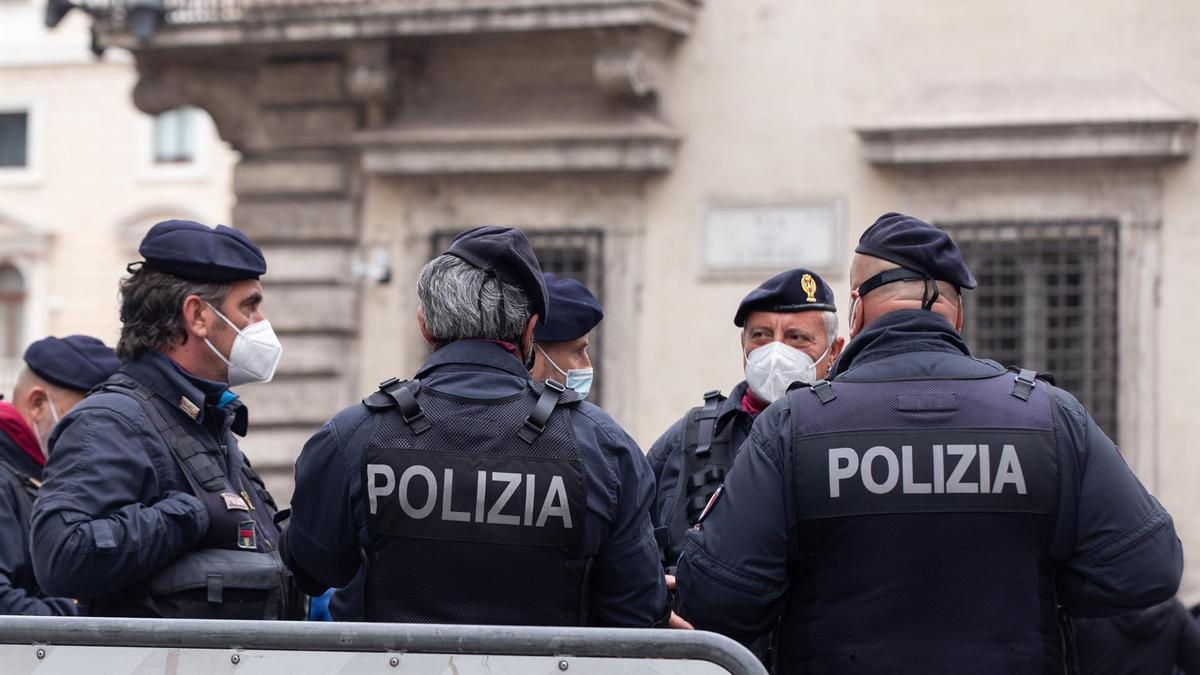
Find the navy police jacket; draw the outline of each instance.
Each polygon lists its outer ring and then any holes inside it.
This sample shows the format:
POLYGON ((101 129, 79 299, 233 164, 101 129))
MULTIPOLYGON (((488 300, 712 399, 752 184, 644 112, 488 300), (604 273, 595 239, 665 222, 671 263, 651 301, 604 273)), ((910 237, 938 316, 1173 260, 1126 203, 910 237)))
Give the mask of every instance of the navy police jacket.
MULTIPOLYGON (((209 547, 210 514, 203 501, 195 496, 172 451, 138 402, 126 394, 100 391, 89 396, 62 419, 49 440, 51 449, 39 498, 35 504, 31 537, 34 568, 42 589, 51 594, 88 600, 89 613, 98 616, 146 616, 144 582, 191 548, 209 547)), ((232 430, 245 424, 245 407, 238 401, 218 407, 224 386, 187 376, 161 353, 152 352, 124 363, 119 370, 170 402, 195 413, 187 432, 214 436, 225 451, 225 471, 228 476, 241 476, 245 461, 232 430)), ((246 484, 257 513, 268 513, 261 490, 246 484)), ((257 545, 269 547, 279 533, 263 529, 257 545)), ((269 521, 258 526, 274 527, 269 521)))
POLYGON ((818 400, 817 390, 798 389, 760 414, 707 518, 687 535, 677 574, 681 615, 696 626, 747 641, 770 629, 782 616, 776 653, 779 672, 863 670, 905 672, 1037 672, 1062 670, 1070 652, 1058 627, 1060 605, 1076 616, 1113 614, 1148 606, 1174 595, 1182 572, 1182 551, 1169 514, 1139 483, 1114 446, 1072 396, 1040 380, 1024 403, 1013 395, 1014 376, 995 363, 972 358, 961 338, 941 316, 916 309, 887 314, 855 338, 837 363, 831 392, 842 400, 818 400), (850 416, 833 415, 827 410, 854 411, 850 416), (797 409, 810 418, 792 419, 797 409))
POLYGON ((42 468, 20 450, 4 432, 0 431, 0 460, 7 464, 13 471, 0 467, 0 615, 75 615, 77 611, 75 602, 67 598, 44 597, 37 583, 29 550, 30 522, 32 495, 36 490, 36 482, 41 480, 42 468))
MULTIPOLYGON (((578 555, 593 558, 590 573, 588 624, 604 626, 651 627, 666 621, 667 597, 648 511, 654 494, 654 480, 641 449, 605 412, 590 403, 582 402, 569 408, 570 420, 582 457, 586 489, 585 517, 578 555)), ((315 595, 329 587, 346 587, 361 567, 369 539, 362 486, 363 454, 383 415, 374 414, 361 402, 339 412, 308 441, 296 463, 296 488, 291 502, 292 514, 282 542, 283 557, 305 591, 315 595)), ((422 389, 469 399, 503 399, 522 393, 529 385, 529 374, 520 361, 499 344, 465 339, 438 348, 415 374, 422 389)), ((479 560, 484 569, 489 561, 479 560)))

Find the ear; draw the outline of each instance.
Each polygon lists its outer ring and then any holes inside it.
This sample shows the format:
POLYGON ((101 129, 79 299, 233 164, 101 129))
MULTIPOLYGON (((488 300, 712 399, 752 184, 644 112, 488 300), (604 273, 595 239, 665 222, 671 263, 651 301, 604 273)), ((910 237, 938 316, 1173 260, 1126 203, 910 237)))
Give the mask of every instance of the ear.
POLYGON ((530 318, 525 328, 521 337, 521 343, 519 346, 522 354, 527 354, 533 349, 534 341, 533 334, 540 320, 540 316, 534 313, 530 318))
POLYGON ((40 416, 42 408, 47 407, 48 393, 42 386, 34 386, 29 391, 27 397, 29 412, 36 412, 40 416))
POLYGON ((853 292, 852 297, 851 311, 848 320, 849 335, 852 339, 863 329, 865 311, 863 307, 863 302, 857 292, 853 292))
POLYGON ((207 338, 212 327, 210 314, 205 312, 207 305, 199 296, 193 294, 187 296, 183 302, 182 310, 183 324, 187 332, 201 339, 207 338))
POLYGON ((964 305, 960 300, 957 309, 957 314, 955 322, 955 330, 961 334, 965 318, 965 310, 964 305))
POLYGON ((418 325, 423 338, 429 346, 433 347, 436 343, 427 326, 426 323, 422 308, 418 308, 416 314, 418 325))
POLYGON ((835 339, 830 348, 830 352, 828 358, 828 363, 833 364, 840 355, 845 345, 845 338, 840 336, 835 339))

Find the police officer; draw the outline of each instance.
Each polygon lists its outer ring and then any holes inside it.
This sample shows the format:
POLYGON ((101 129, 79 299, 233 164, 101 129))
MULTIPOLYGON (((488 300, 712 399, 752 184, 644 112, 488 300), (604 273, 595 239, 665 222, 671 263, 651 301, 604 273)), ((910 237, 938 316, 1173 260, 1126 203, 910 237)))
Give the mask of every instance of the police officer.
POLYGON ((365 614, 368 621, 526 625, 594 625, 648 627, 667 621, 666 589, 659 567, 648 512, 654 481, 637 444, 602 411, 554 381, 531 382, 535 326, 547 313, 547 290, 537 261, 524 233, 510 228, 480 227, 459 235, 447 251, 422 268, 417 283, 419 328, 434 351, 410 381, 385 380, 378 391, 332 418, 305 446, 297 462, 292 517, 284 536, 284 556, 307 592, 347 585, 366 557, 365 614))
POLYGON ((261 309, 266 264, 260 249, 237 229, 175 220, 157 223, 138 248, 144 259, 121 284, 121 333, 117 351, 123 362, 118 372, 63 419, 50 439, 51 452, 40 497, 33 511, 32 546, 36 576, 47 593, 86 599, 92 615, 278 619, 291 609, 277 546, 274 502, 238 447, 235 436, 247 433, 247 410, 231 387, 271 379, 281 354, 280 345, 261 309))
POLYGON ((832 380, 796 389, 760 415, 725 484, 686 541, 677 572, 682 614, 698 627, 750 639, 782 616, 776 655, 779 672, 894 672, 999 673, 1063 671, 1070 655, 1057 606, 1082 615, 1110 614, 1151 605, 1174 595, 1182 570, 1181 546, 1169 515, 1135 478, 1112 443, 1073 397, 1026 370, 1011 372, 993 362, 972 357, 959 333, 965 313, 960 291, 977 285, 948 234, 915 218, 889 212, 862 234, 851 269, 851 340, 835 365, 832 380))
POLYGON ((25 366, 18 375, 11 403, 0 401, 0 614, 47 615, 75 615, 78 607, 73 599, 46 597, 37 584, 29 551, 29 535, 32 506, 41 484, 42 468, 46 463, 48 439, 61 414, 67 413, 81 401, 89 390, 107 379, 121 364, 112 350, 95 337, 72 335, 65 338, 48 337, 31 344, 24 353, 25 366))
POLYGON ((589 353, 589 334, 603 319, 602 307, 593 294, 581 282, 571 279, 559 279, 555 274, 545 273, 544 277, 551 311, 546 319, 539 322, 534 334, 535 345, 534 364, 530 374, 535 381, 554 380, 574 390, 582 398, 586 399, 592 387, 594 372, 589 353))
POLYGON ((667 570, 672 571, 683 541, 683 534, 693 523, 723 479, 758 414, 772 402, 781 397, 792 382, 810 383, 824 377, 842 350, 844 339, 839 338, 834 295, 827 283, 808 269, 794 269, 771 277, 749 293, 738 306, 732 323, 743 330, 740 337, 746 379, 734 386, 728 399, 715 390, 704 394, 704 405, 691 409, 653 444, 648 456, 657 480, 657 493, 652 513, 667 570))

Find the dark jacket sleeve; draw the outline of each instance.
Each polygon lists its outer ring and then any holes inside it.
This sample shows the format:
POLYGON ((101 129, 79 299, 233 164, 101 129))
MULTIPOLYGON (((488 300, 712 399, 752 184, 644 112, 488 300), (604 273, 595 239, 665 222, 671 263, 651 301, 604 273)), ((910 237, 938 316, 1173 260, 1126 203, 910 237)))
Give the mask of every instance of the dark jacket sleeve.
POLYGON ((9 481, 0 476, 0 615, 77 615, 75 603, 71 599, 59 598, 42 598, 17 585, 17 579, 23 567, 29 575, 29 534, 28 523, 23 521, 29 514, 24 513, 19 500, 24 498, 9 481))
POLYGON ((652 445, 647 456, 656 486, 651 511, 652 522, 657 526, 666 525, 667 516, 677 490, 681 458, 680 451, 683 441, 683 430, 685 419, 680 419, 658 438, 652 445))
POLYGON ((302 590, 311 595, 319 595, 329 588, 341 588, 350 583, 361 564, 359 531, 365 526, 361 503, 358 463, 373 426, 367 409, 360 404, 343 411, 328 422, 306 443, 295 464, 295 489, 291 502, 292 514, 284 532, 281 550, 285 562, 296 576, 302 590))
POLYGON ((84 599, 108 593, 150 577, 198 541, 207 530, 209 519, 203 503, 191 494, 173 491, 147 498, 145 493, 157 491, 157 482, 146 445, 159 439, 149 422, 139 425, 129 416, 107 409, 91 407, 68 414, 55 432, 40 494, 35 504, 31 536, 34 568, 40 587, 48 594, 84 599))
POLYGON ((779 613, 788 582, 789 480, 786 448, 790 447, 790 411, 785 400, 763 412, 756 421, 748 439, 738 452, 720 495, 698 527, 687 532, 677 572, 680 614, 698 629, 720 632, 747 643, 769 630, 779 613))
POLYGON ((1179 633, 1178 652, 1175 665, 1184 673, 1200 674, 1200 625, 1180 602, 1177 602, 1175 619, 1179 625, 1179 633))
POLYGON ((1108 616, 1145 608, 1162 602, 1176 594, 1183 570, 1182 545, 1176 534, 1171 517, 1158 501, 1149 494, 1126 464, 1115 446, 1074 398, 1060 390, 1054 389, 1060 412, 1059 441, 1075 449, 1078 481, 1075 507, 1077 514, 1073 553, 1058 574, 1067 604, 1073 612, 1085 616, 1108 616))
POLYGON ((654 478, 645 456, 634 440, 598 409, 588 406, 592 412, 581 415, 593 423, 590 429, 577 434, 580 443, 594 443, 611 469, 611 476, 595 485, 589 485, 589 492, 603 489, 616 504, 606 536, 592 562, 589 602, 589 624, 595 626, 634 627, 652 627, 664 624, 669 614, 666 588, 649 513, 654 496, 654 478))

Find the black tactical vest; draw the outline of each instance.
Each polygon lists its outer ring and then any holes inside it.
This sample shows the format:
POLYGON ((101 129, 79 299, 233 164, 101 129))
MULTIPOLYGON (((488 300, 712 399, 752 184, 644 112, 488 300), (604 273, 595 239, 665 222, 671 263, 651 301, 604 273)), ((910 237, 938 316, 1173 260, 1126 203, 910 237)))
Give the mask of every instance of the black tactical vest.
POLYGON ((204 503, 211 523, 203 540, 143 583, 144 604, 149 615, 167 618, 258 619, 303 618, 305 605, 277 550, 278 530, 274 521, 277 506, 244 455, 242 465, 226 471, 229 450, 211 433, 195 433, 195 423, 183 412, 128 375, 119 372, 100 386, 99 390, 127 395, 137 401, 173 454, 194 495, 204 503))
POLYGON ((380 417, 362 459, 363 494, 369 537, 365 601, 368 621, 516 625, 584 625, 589 559, 579 555, 587 488, 583 463, 565 405, 577 405, 579 396, 555 383, 533 384, 516 395, 496 400, 465 399, 423 388, 419 381, 402 382, 392 379, 363 402, 380 417))
POLYGON ((716 427, 720 406, 726 399, 718 390, 705 393, 703 406, 692 408, 685 417, 681 463, 676 490, 666 521, 667 537, 664 548, 664 561, 670 570, 680 555, 685 531, 692 527, 732 465, 737 448, 732 446, 736 420, 732 420, 718 431, 716 427))
POLYGON ((793 569, 776 651, 779 672, 924 672, 935 663, 937 672, 1017 673, 1065 670, 1069 635, 1060 631, 1054 582, 1055 561, 1068 557, 1071 534, 1059 535, 1058 512, 1064 474, 1073 475, 1074 452, 1060 447, 1055 434, 1057 407, 1046 385, 1035 382, 1032 372, 981 379, 878 382, 823 382, 790 393, 795 530, 791 537, 793 569))

